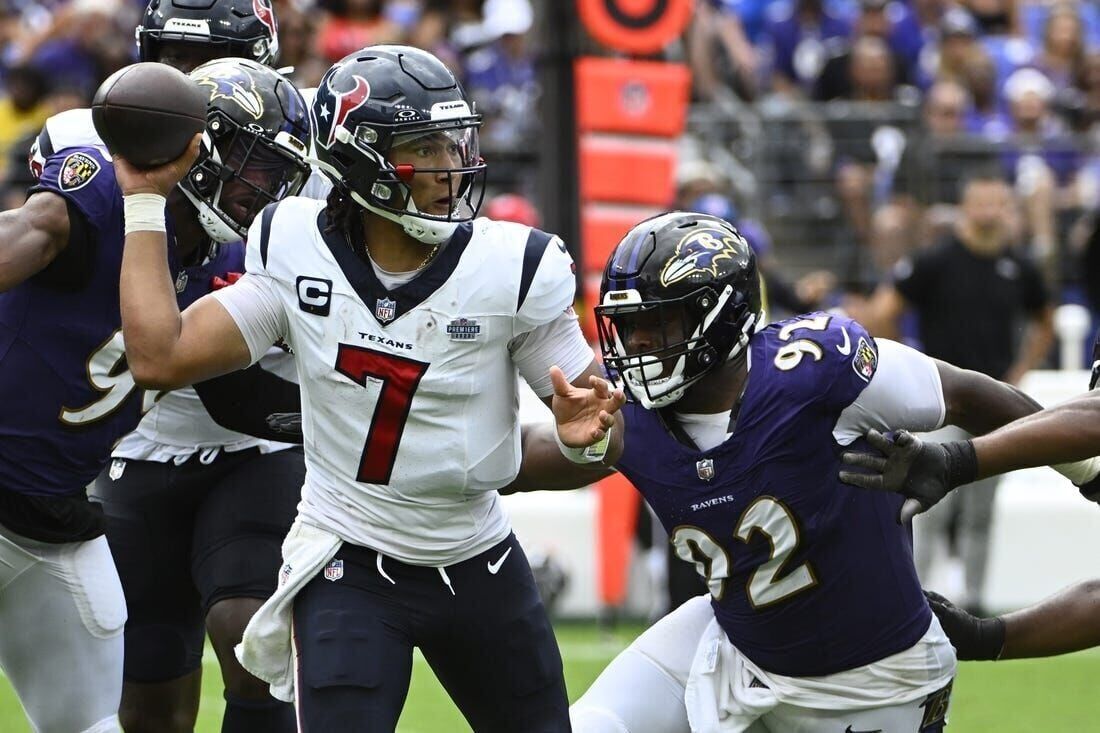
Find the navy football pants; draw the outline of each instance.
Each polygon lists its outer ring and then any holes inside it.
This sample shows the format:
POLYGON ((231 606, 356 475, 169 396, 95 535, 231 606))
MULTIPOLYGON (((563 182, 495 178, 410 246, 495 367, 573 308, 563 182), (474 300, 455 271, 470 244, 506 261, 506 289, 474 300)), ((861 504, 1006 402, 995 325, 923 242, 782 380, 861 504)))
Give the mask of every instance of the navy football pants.
POLYGON ((342 562, 342 573, 319 574, 295 597, 294 634, 298 658, 297 700, 301 731, 308 733, 389 733, 395 728, 408 691, 415 647, 419 647, 441 682, 476 733, 557 733, 570 730, 561 656, 523 550, 512 535, 491 550, 444 569, 407 565, 345 542, 334 558, 342 562))

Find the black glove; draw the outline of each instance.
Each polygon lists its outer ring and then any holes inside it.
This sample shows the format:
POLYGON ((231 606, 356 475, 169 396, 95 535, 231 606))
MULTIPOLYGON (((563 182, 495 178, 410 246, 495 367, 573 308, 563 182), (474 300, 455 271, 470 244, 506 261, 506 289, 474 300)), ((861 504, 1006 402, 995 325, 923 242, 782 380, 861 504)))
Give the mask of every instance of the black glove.
POLYGON ((1005 623, 1001 617, 979 618, 956 606, 948 599, 934 592, 924 591, 929 604, 955 649, 959 660, 997 660, 1002 653, 1005 640, 1005 623))
POLYGON ((303 437, 302 430, 302 418, 300 412, 287 412, 285 413, 273 413, 267 416, 266 423, 271 430, 276 432, 289 438, 296 438, 300 441, 303 437))
POLYGON ((973 444, 969 441, 942 443, 926 442, 905 431, 898 431, 893 440, 872 429, 867 435, 868 442, 886 457, 855 451, 846 452, 841 456, 844 463, 869 470, 873 473, 841 471, 839 476, 842 481, 863 488, 898 492, 906 497, 898 516, 899 523, 908 521, 917 514, 930 508, 956 487, 973 481, 977 474, 977 465, 973 444))

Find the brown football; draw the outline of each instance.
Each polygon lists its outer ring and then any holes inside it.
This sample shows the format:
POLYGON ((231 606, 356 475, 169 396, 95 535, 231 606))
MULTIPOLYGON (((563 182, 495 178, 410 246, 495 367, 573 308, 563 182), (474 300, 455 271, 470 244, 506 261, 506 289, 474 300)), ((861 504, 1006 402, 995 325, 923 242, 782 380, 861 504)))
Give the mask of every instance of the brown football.
POLYGON ((165 64, 144 62, 127 66, 107 78, 98 89, 92 102, 92 116, 95 129, 111 153, 122 156, 138 168, 150 168, 172 161, 181 155, 194 135, 205 127, 208 95, 185 74, 165 64))

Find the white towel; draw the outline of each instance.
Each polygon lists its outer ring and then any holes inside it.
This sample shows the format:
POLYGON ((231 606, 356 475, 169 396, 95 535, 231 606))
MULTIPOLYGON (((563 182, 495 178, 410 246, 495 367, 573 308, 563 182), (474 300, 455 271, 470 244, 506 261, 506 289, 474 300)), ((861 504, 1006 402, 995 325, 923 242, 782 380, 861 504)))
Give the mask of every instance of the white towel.
POLYGON ((241 643, 235 647, 235 653, 242 666, 258 678, 269 683, 272 696, 286 702, 294 702, 295 662, 292 640, 292 617, 294 597, 335 555, 341 544, 341 539, 332 533, 296 520, 282 545, 282 561, 277 590, 260 608, 247 625, 241 643))
POLYGON ((746 667, 744 657, 729 641, 716 619, 710 622, 700 639, 685 690, 685 704, 692 733, 741 733, 748 730, 759 718, 773 709, 780 703, 772 689, 752 685, 755 677, 746 667))

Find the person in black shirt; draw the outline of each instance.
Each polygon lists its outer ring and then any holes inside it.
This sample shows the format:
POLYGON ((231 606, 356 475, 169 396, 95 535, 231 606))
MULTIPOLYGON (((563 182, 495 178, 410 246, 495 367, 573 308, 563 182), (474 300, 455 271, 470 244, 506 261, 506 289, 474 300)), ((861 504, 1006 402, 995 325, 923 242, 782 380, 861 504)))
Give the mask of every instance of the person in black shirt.
MULTIPOLYGON (((1025 257, 1012 250, 1010 226, 1012 199, 1010 188, 998 175, 982 173, 967 180, 962 187, 960 213, 952 234, 937 246, 897 263, 893 282, 880 286, 873 296, 864 321, 876 336, 897 337, 898 323, 907 307, 915 311, 919 320, 918 332, 925 354, 1015 385, 1027 372, 1043 363, 1053 342, 1053 305, 1038 269, 1025 257)), ((974 607, 979 603, 986 567, 990 525, 997 478, 989 478, 973 486, 915 525, 917 534, 915 552, 918 569, 925 578, 933 560, 936 541, 955 522, 965 573, 965 606, 974 607)))

